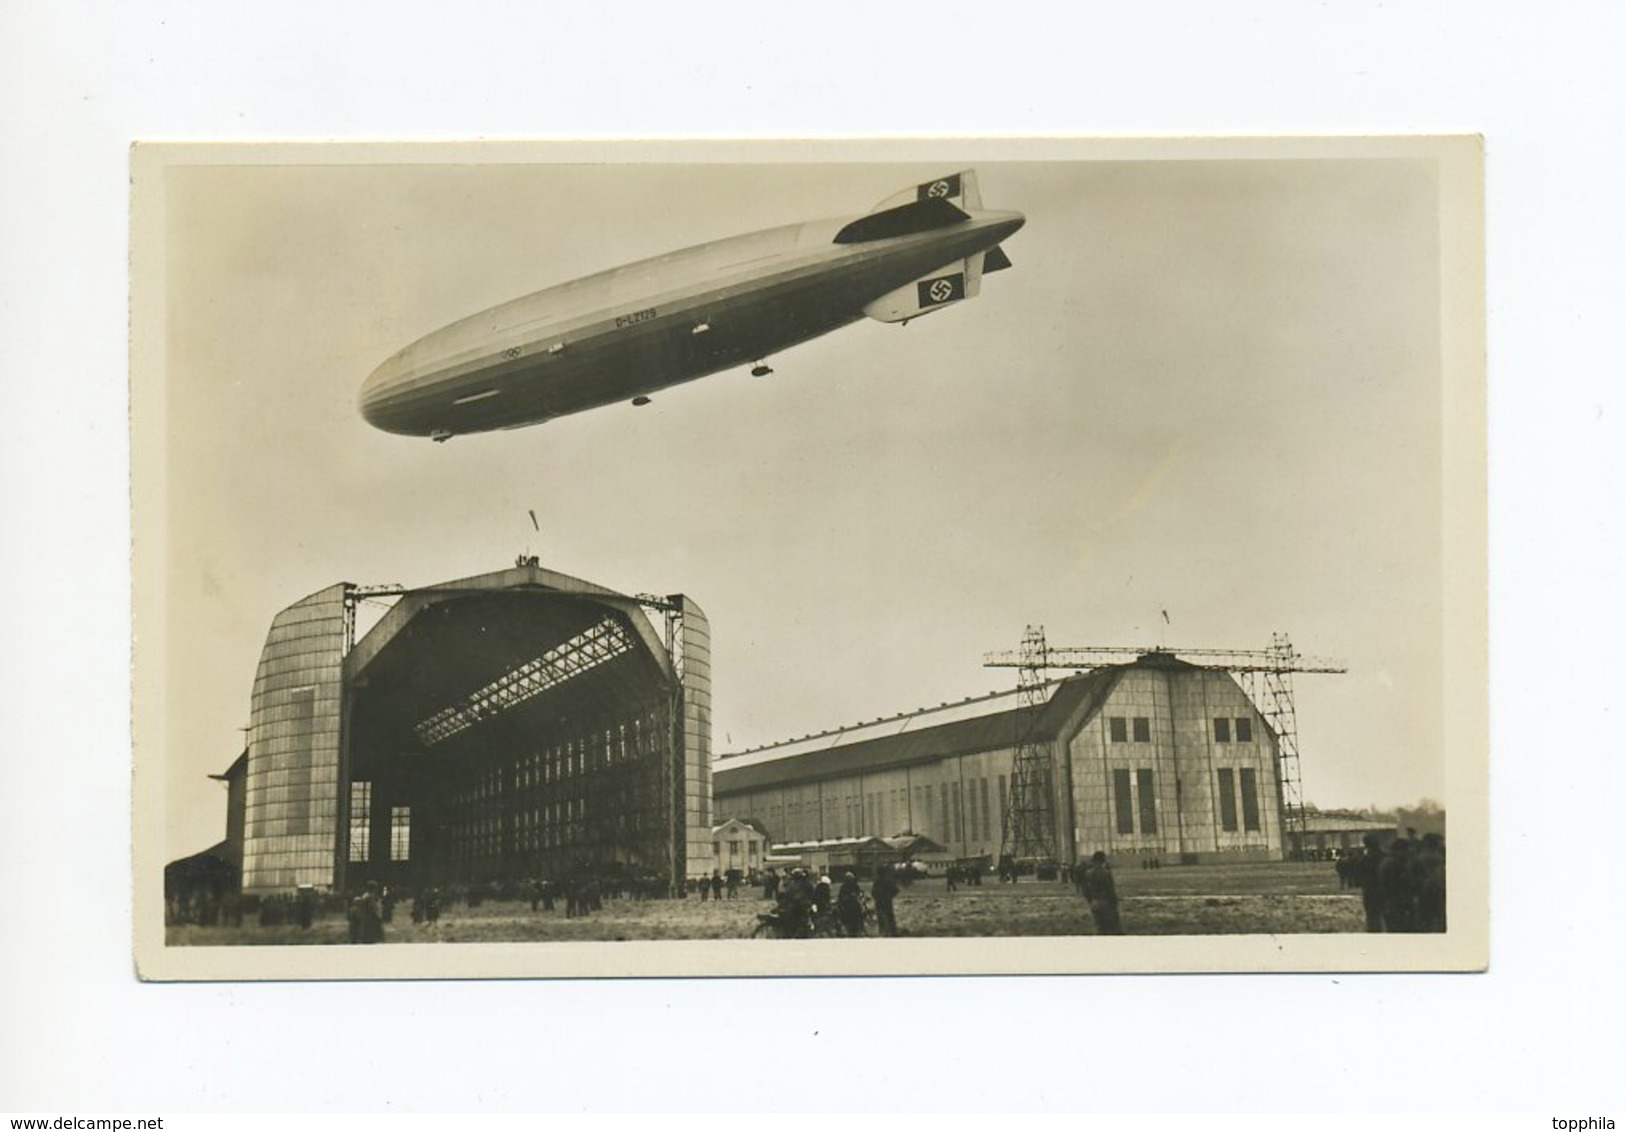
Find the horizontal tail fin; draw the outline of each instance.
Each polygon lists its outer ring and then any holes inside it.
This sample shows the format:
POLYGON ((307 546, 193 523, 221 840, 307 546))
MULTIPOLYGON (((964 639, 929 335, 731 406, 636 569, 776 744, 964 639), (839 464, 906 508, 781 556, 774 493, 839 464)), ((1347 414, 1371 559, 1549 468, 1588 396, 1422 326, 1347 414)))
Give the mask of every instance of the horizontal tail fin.
POLYGON ((968 219, 968 215, 943 198, 924 198, 880 211, 871 213, 844 226, 833 240, 838 244, 860 243, 900 236, 911 235, 950 225, 968 219))

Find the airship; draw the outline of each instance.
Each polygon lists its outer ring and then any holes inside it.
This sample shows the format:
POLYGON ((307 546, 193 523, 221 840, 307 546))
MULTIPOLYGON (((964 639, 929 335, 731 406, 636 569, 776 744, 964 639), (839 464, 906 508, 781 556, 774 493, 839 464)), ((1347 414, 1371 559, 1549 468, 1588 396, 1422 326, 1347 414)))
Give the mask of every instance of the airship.
POLYGON ((756 377, 772 373, 767 358, 866 317, 888 323, 905 323, 978 296, 983 276, 1012 266, 1000 244, 1025 224, 1021 212, 984 210, 974 169, 964 170, 899 191, 863 215, 800 223, 721 239, 601 272, 514 299, 428 334, 385 360, 363 382, 358 405, 365 420, 385 432, 444 441, 454 436, 533 425, 616 402, 644 406, 661 389, 748 364, 756 377))

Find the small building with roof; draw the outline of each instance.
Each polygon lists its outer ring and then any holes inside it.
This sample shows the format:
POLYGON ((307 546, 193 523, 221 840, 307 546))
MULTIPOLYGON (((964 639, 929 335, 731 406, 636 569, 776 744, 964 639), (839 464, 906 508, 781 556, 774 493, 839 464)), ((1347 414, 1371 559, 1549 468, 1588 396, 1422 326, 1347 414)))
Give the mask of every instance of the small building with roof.
POLYGON ((716 868, 725 876, 736 870, 743 876, 747 877, 765 867, 769 854, 769 840, 765 829, 756 821, 732 818, 712 828, 712 846, 716 868))
POLYGON ((754 817, 775 832, 777 852, 788 852, 789 844, 924 834, 955 859, 998 856, 1015 754, 1024 739, 1042 745, 1051 760, 1057 860, 1072 863, 1100 849, 1115 857, 1151 857, 1173 861, 1280 860, 1285 853, 1278 739, 1241 686, 1229 672, 1192 665, 1166 653, 1152 653, 1134 663, 1105 667, 1044 684, 1035 717, 1011 690, 719 756, 712 775, 716 810, 720 817, 754 817))
POLYGON ((882 865, 896 865, 901 859, 897 851, 883 839, 870 836, 854 836, 774 845, 774 854, 781 858, 794 858, 800 865, 818 873, 836 877, 849 869, 862 877, 873 877, 882 865))
POLYGON ((1398 831, 1395 821, 1375 819, 1347 812, 1310 810, 1304 817, 1302 835, 1296 830, 1289 831, 1288 846, 1293 858, 1314 859, 1329 859, 1343 856, 1364 845, 1367 835, 1375 835, 1384 847, 1397 837, 1398 831))

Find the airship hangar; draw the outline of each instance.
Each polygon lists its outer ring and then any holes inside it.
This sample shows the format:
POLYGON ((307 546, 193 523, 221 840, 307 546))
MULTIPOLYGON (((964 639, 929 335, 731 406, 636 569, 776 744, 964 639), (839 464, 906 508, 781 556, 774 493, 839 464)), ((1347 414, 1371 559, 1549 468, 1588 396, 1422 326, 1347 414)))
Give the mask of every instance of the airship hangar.
POLYGON ((703 610, 688 595, 629 595, 548 570, 524 557, 513 568, 416 589, 336 583, 290 605, 271 622, 253 686, 246 749, 228 770, 227 841, 169 867, 180 881, 203 870, 217 889, 227 872, 244 894, 353 889, 372 879, 401 889, 523 880, 585 869, 636 877, 670 893, 716 867, 713 828, 734 818, 760 825, 774 845, 820 846, 915 834, 957 860, 1009 855, 1071 863, 1101 849, 1118 858, 1187 862, 1283 859, 1296 811, 1294 728, 1224 665, 1198 664, 1156 649, 1055 679, 1023 680, 1019 688, 818 733, 712 758, 710 632, 703 610), (358 609, 393 603, 358 639, 358 609))
POLYGON ((240 857, 240 888, 246 894, 289 892, 300 886, 343 891, 374 880, 404 888, 564 873, 573 869, 611 870, 672 886, 692 870, 711 870, 709 629, 703 611, 687 596, 630 596, 550 571, 524 557, 510 569, 417 589, 333 584, 285 608, 271 623, 255 676, 245 754, 228 771, 228 841, 211 854, 240 857), (358 607, 392 599, 393 606, 356 640, 358 607))
POLYGON ((1285 811, 1280 738, 1235 677, 1227 670, 1194 665, 1170 653, 1149 652, 1133 659, 1038 684, 845 727, 720 757, 713 778, 719 818, 754 818, 764 823, 776 842, 829 843, 908 832, 931 839, 953 859, 995 859, 1002 854, 1072 863, 1102 850, 1114 857, 1188 863, 1283 859, 1285 811), (1029 845, 1010 853, 1024 823, 1029 845))

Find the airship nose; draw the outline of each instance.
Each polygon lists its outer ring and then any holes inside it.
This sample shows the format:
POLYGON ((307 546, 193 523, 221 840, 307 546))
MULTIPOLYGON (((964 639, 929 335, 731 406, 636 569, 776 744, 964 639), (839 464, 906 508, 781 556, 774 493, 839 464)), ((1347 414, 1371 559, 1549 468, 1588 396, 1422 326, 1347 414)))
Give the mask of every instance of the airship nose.
POLYGON ((388 431, 397 431, 398 427, 392 427, 395 404, 406 369, 403 356, 398 354, 381 363, 363 382, 358 397, 358 407, 363 418, 376 427, 388 431))

